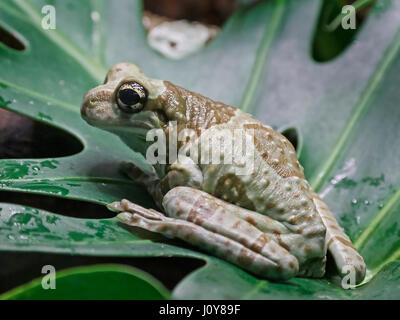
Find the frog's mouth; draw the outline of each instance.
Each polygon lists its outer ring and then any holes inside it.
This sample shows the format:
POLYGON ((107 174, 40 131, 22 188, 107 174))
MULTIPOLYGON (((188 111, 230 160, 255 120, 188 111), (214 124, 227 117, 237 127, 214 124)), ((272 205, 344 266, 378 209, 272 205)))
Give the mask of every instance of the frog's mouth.
POLYGON ((106 121, 85 117, 84 118, 87 123, 93 126, 113 133, 118 135, 129 136, 133 136, 140 139, 146 140, 147 133, 151 130, 156 129, 161 129, 165 125, 163 121, 159 118, 157 113, 152 111, 146 111, 133 115, 129 117, 122 117, 106 121))
POLYGON ((121 136, 121 135, 126 136, 128 135, 133 136, 136 138, 139 138, 143 140, 146 140, 147 133, 154 128, 148 123, 140 121, 133 121, 135 122, 131 122, 128 126, 117 126, 107 125, 99 126, 99 128, 103 129, 118 135, 121 136))

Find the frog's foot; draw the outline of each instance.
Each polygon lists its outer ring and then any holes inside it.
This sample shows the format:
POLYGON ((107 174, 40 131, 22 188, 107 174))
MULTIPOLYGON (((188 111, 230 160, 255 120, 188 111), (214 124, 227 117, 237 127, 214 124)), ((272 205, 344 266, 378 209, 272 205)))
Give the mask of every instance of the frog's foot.
POLYGON ((134 181, 139 184, 146 188, 148 192, 152 197, 155 202, 159 208, 163 208, 161 204, 164 193, 162 189, 159 186, 161 182, 154 167, 152 167, 152 172, 148 173, 143 171, 131 162, 122 162, 120 165, 120 170, 126 175, 134 181))
POLYGON ((337 270, 342 277, 354 272, 355 276, 355 284, 359 283, 364 279, 366 271, 366 266, 363 259, 351 242, 350 238, 348 237, 340 226, 327 206, 319 196, 314 192, 314 202, 319 213, 327 229, 326 240, 327 247, 334 258, 337 270))
POLYGON ((181 209, 181 215, 176 218, 167 217, 157 211, 141 207, 126 200, 108 205, 110 209, 121 212, 116 218, 129 225, 138 227, 170 237, 176 237, 228 261, 261 277, 280 280, 285 280, 295 276, 298 271, 298 263, 296 258, 255 227, 227 212, 223 212, 223 207, 216 213, 216 221, 209 220, 203 220, 204 210, 192 208, 170 208, 172 198, 179 201, 174 194, 165 197, 168 203, 166 207, 172 209, 170 213, 177 213, 181 209))

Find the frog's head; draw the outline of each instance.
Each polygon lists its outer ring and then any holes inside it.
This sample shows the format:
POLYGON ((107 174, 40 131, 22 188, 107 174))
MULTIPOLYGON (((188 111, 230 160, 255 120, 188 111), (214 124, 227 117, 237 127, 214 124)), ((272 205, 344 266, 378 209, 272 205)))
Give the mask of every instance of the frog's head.
POLYGON ((199 130, 208 126, 228 121, 234 114, 234 108, 212 100, 168 82, 146 77, 137 66, 129 63, 118 63, 107 74, 104 84, 90 90, 85 96, 81 108, 82 117, 90 124, 96 127, 115 133, 134 150, 143 152, 146 145, 146 136, 149 130, 163 128, 167 133, 169 122, 175 122, 178 128, 187 128, 199 130))
POLYGON ((148 130, 162 127, 164 123, 163 115, 154 107, 159 97, 165 90, 164 81, 153 79, 146 77, 138 67, 129 63, 118 63, 108 72, 104 84, 94 88, 87 92, 83 100, 81 107, 81 114, 84 120, 94 126, 114 133, 118 135, 122 138, 145 138, 146 134, 148 130))

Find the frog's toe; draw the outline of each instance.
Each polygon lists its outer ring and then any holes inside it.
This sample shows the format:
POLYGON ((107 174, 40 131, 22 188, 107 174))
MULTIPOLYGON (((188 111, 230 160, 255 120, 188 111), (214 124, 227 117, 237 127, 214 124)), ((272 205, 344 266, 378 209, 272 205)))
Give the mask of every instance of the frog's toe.
POLYGON ((147 209, 136 204, 126 199, 122 199, 120 202, 115 205, 115 207, 121 209, 120 211, 138 215, 145 217, 149 219, 158 220, 164 220, 162 219, 166 217, 161 213, 152 209, 147 209))
POLYGON ((107 208, 111 211, 116 212, 120 212, 124 210, 122 206, 120 201, 117 201, 107 204, 107 208))
POLYGON ((299 269, 299 265, 298 261, 293 255, 289 254, 287 254, 284 258, 279 260, 278 263, 279 269, 279 273, 277 277, 276 278, 280 280, 287 280, 292 278, 298 275, 299 269))
POLYGON ((125 211, 133 213, 135 213, 136 206, 137 207, 141 207, 137 205, 136 205, 128 200, 127 199, 123 199, 120 201, 116 201, 111 203, 107 205, 107 208, 111 210, 111 211, 120 212, 125 211))
POLYGON ((107 206, 108 209, 114 212, 120 212, 121 214, 120 216, 116 216, 125 222, 129 216, 132 216, 132 214, 136 214, 152 219, 161 220, 161 217, 165 217, 163 214, 152 209, 147 209, 136 204, 126 199, 122 199, 121 201, 116 201, 109 204, 107 206))
POLYGON ((143 208, 145 211, 140 210, 140 213, 121 212, 116 216, 120 221, 129 226, 138 227, 151 232, 161 233, 165 236, 171 238, 170 234, 161 232, 162 228, 169 223, 162 220, 164 220, 162 215, 157 215, 157 213, 148 210, 143 208))

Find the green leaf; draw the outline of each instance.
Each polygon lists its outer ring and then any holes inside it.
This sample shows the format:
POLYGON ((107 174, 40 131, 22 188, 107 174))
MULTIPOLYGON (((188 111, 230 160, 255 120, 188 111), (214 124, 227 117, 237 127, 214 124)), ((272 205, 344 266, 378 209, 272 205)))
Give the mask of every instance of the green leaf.
POLYGON ((121 300, 167 299, 169 295, 164 287, 157 281, 148 275, 141 271, 131 267, 109 264, 111 265, 98 265, 86 267, 78 267, 55 272, 54 289, 44 289, 42 285, 43 280, 45 285, 50 285, 51 281, 46 278, 42 278, 36 279, 29 283, 14 289, 0 296, 0 299, 23 300, 36 300, 43 299, 50 300, 75 299, 79 300, 90 299, 114 299, 121 300))
POLYGON ((277 283, 258 279, 228 264, 214 263, 209 264, 206 268, 202 268, 186 278, 178 284, 173 293, 175 297, 180 298, 189 297, 195 299, 255 299, 286 300, 297 299, 306 300, 317 299, 321 300, 332 299, 399 299, 400 279, 400 262, 396 261, 386 265, 368 284, 352 290, 344 290, 339 286, 333 284, 326 280, 316 280, 296 278, 284 283, 277 283))
POLYGON ((0 2, 0 26, 18 35, 26 45, 26 51, 16 51, 0 44, 0 103, 6 108, 60 128, 76 136, 85 146, 80 154, 54 159, 0 160, 0 186, 2 190, 38 193, 105 204, 124 197, 145 206, 153 206, 149 196, 118 172, 119 162, 130 160, 145 170, 149 168, 144 158, 128 149, 117 137, 87 125, 79 116, 79 107, 83 94, 102 81, 107 69, 116 62, 129 61, 139 65, 148 76, 168 80, 217 100, 242 108, 276 128, 295 128, 301 135, 300 159, 311 184, 322 195, 365 259, 369 270, 368 283, 354 290, 346 291, 326 280, 294 279, 287 283, 275 283, 259 279, 221 260, 187 249, 141 239, 132 235, 113 219, 97 220, 75 219, 25 207, 2 204, 0 236, 0 250, 35 251, 105 256, 177 256, 203 259, 207 264, 185 277, 174 290, 174 296, 182 298, 311 298, 330 299, 399 298, 399 264, 400 254, 400 182, 400 151, 398 147, 400 111, 398 104, 400 94, 395 85, 400 82, 400 2, 385 0, 374 6, 352 44, 336 59, 323 63, 314 62, 310 52, 322 2, 313 0, 278 0, 238 10, 224 26, 217 38, 200 52, 181 61, 171 61, 152 51, 147 44, 141 20, 141 3, 133 0, 50 1, 57 9, 57 30, 41 29, 41 7, 49 1, 35 0, 9 0, 0 2), (93 11, 100 13, 100 20, 90 18, 93 11))
MULTIPOLYGON (((186 249, 164 244, 159 244, 132 236, 130 232, 120 227, 116 219, 88 220, 61 216, 41 210, 15 205, 6 205, 1 212, 1 221, 0 238, 8 243, 0 245, 0 249, 19 251, 33 251, 93 256, 158 257, 187 257, 201 259, 206 262, 205 266, 188 275, 175 288, 172 295, 176 298, 191 299, 343 299, 347 298, 356 299, 392 299, 399 298, 400 278, 400 262, 393 262, 387 266, 366 285, 358 289, 346 291, 326 280, 294 279, 284 283, 276 283, 259 279, 228 263, 212 257, 186 249)), ((89 272, 95 272, 89 267, 72 269, 78 272, 73 271, 72 284, 62 287, 59 283, 69 271, 57 272, 57 290, 44 292, 41 287, 41 280, 35 280, 31 283, 15 289, 0 298, 52 298, 57 299, 65 297, 63 291, 57 292, 59 288, 65 288, 69 290, 74 283, 89 272), (36 296, 40 294, 55 294, 52 296, 36 296)), ((110 292, 110 287, 104 293, 98 288, 96 293, 91 292, 97 277, 93 281, 93 285, 85 280, 84 292, 79 293, 94 298, 115 298, 114 294, 110 292)), ((105 278, 104 283, 116 290, 125 286, 125 280, 114 281, 105 278)), ((148 282, 166 297, 155 281, 148 282)), ((132 292, 128 298, 146 298, 132 292)), ((131 268, 123 266, 123 271, 131 268)))

